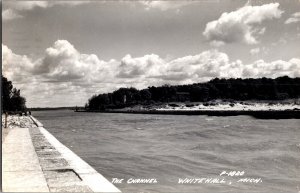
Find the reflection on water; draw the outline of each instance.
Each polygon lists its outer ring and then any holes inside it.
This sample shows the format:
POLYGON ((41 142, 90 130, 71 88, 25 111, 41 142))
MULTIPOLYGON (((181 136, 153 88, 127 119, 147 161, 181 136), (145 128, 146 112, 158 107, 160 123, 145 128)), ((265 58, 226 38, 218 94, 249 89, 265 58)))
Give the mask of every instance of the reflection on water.
POLYGON ((65 110, 63 111, 46 111, 34 112, 33 115, 43 123, 46 129, 103 175, 110 181, 114 178, 122 178, 126 180, 130 178, 157 178, 158 184, 130 184, 124 183, 115 185, 123 192, 247 192, 298 192, 300 187, 300 120, 295 119, 285 120, 259 120, 248 116, 222 117, 166 115, 111 114, 75 112, 65 110), (193 178, 218 177, 223 170, 245 171, 245 177, 254 177, 261 178, 263 182, 256 184, 247 183, 217 184, 178 184, 178 178, 193 178))

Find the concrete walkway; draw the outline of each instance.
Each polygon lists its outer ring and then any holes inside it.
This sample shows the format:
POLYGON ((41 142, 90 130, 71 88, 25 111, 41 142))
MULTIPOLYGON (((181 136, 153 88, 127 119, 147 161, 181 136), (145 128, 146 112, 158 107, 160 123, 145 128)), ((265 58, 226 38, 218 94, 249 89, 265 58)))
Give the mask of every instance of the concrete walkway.
POLYGON ((8 133, 2 146, 2 188, 4 192, 50 192, 43 172, 40 166, 38 158, 33 145, 31 139, 28 128, 12 128, 9 133, 8 133))
POLYGON ((27 122, 33 121, 31 128, 22 128, 18 127, 12 128, 11 127, 2 144, 2 190, 5 192, 119 192, 121 191, 69 149, 58 141, 57 139, 46 130, 40 122, 33 117, 26 117, 28 118, 27 122))

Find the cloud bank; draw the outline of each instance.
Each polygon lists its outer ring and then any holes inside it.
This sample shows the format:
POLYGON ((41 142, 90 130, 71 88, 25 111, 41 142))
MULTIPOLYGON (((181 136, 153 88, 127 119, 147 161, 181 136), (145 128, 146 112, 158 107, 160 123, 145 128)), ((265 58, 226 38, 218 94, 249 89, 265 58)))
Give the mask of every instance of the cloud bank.
POLYGON ((144 88, 152 85, 175 84, 185 84, 206 81, 216 77, 223 78, 228 78, 269 77, 273 78, 286 75, 292 77, 300 77, 300 59, 294 58, 288 61, 276 60, 278 61, 267 62, 263 60, 258 60, 250 64, 244 64, 241 60, 231 61, 227 54, 216 50, 208 50, 195 55, 178 58, 170 61, 166 60, 155 54, 151 54, 140 57, 134 57, 127 55, 118 61, 113 59, 106 61, 99 59, 97 55, 80 53, 71 43, 66 40, 57 40, 53 45, 45 50, 44 56, 36 60, 33 60, 27 56, 16 54, 5 45, 2 44, 2 52, 3 74, 15 83, 17 87, 21 89, 24 95, 28 98, 29 105, 35 106, 82 105, 93 94, 104 92, 110 92, 121 87, 129 87, 144 88))
POLYGON ((228 13, 226 12, 221 15, 219 19, 207 23, 206 27, 203 34, 213 45, 222 45, 226 43, 230 43, 241 42, 248 44, 255 44, 259 43, 258 36, 263 35, 266 29, 259 26, 263 21, 280 18, 283 12, 279 8, 279 3, 272 3, 259 6, 255 6, 247 5, 235 11, 228 13))
MULTIPOLYGON (((75 6, 88 3, 95 2, 95 1, 86 0, 74 1, 66 0, 64 1, 15 1, 9 2, 11 1, 7 1, 3 4, 5 5, 5 9, 2 13, 2 15, 3 21, 7 21, 19 18, 22 18, 22 12, 28 11, 32 10, 36 8, 42 8, 44 9, 52 7, 56 5, 71 6, 75 6)), ((146 10, 155 9, 157 9, 163 11, 171 10, 175 10, 179 11, 180 8, 191 4, 195 3, 195 1, 177 1, 172 0, 168 1, 136 1, 140 4, 144 6, 146 10)), ((100 1, 96 3, 105 3, 105 1, 101 2, 100 1)), ((124 1, 123 3, 128 3, 128 2, 124 1)), ((129 3, 133 3, 134 2, 129 2, 129 3)))

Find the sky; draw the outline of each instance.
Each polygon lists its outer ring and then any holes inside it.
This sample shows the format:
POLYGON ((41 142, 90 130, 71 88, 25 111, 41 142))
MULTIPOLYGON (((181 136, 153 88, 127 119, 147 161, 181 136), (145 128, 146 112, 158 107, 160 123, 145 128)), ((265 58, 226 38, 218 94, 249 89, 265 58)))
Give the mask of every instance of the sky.
POLYGON ((2 0, 2 72, 21 92, 26 98, 28 107, 83 106, 92 95, 110 92, 122 87, 134 87, 141 89, 151 86, 186 84, 207 81, 216 77, 221 78, 251 78, 266 77, 275 78, 281 76, 300 77, 300 0, 254 0, 250 1, 240 0, 206 0, 184 1, 53 1, 24 1, 2 0))

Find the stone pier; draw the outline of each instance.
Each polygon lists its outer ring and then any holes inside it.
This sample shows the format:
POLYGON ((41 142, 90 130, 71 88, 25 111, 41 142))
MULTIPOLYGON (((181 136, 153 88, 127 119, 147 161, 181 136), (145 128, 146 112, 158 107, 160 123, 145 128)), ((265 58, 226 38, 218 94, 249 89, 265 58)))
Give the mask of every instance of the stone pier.
POLYGON ((16 115, 10 118, 8 128, 3 129, 2 136, 2 191, 5 192, 121 192, 111 183, 88 164, 60 142, 44 128, 42 124, 32 116, 26 116, 20 117, 16 115))

